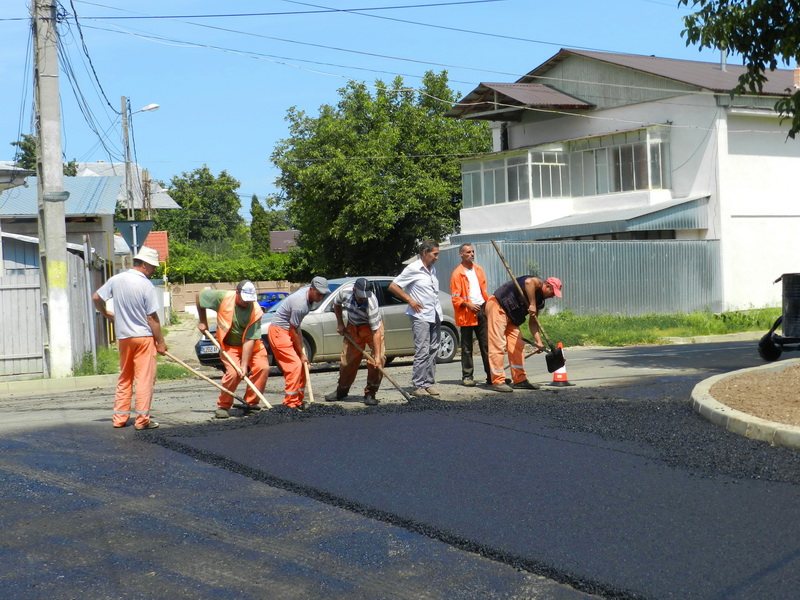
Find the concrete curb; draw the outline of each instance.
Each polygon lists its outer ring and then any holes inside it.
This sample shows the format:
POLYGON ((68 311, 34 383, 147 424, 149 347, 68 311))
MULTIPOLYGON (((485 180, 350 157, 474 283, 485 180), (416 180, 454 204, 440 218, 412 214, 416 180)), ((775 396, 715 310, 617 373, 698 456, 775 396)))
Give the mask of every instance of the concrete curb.
POLYGON ((771 364, 739 370, 714 376, 698 383, 692 391, 692 406, 693 410, 713 423, 722 427, 731 432, 751 439, 768 442, 772 445, 784 447, 800 451, 800 427, 783 424, 756 417, 729 407, 714 399, 710 393, 711 387, 716 383, 727 378, 754 371, 780 371, 786 368, 800 363, 800 359, 794 359, 776 364, 771 364))
POLYGON ((0 399, 13 395, 39 394, 49 392, 58 392, 84 390, 88 390, 100 388, 115 387, 119 376, 117 374, 71 377, 55 379, 41 379, 0 382, 0 399))

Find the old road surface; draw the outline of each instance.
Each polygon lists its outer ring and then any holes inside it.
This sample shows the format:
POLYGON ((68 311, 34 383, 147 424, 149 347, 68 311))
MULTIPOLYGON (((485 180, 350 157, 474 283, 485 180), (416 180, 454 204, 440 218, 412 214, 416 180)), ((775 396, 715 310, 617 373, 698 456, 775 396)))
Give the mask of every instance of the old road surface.
MULTIPOLYGON (((438 368, 444 398, 406 402, 384 381, 377 407, 363 407, 357 392, 366 375, 362 369, 351 397, 339 403, 318 402, 335 387, 336 369, 314 367, 312 378, 317 403, 301 415, 280 407, 282 377, 271 375, 266 391, 275 410, 213 422, 216 389, 201 380, 158 383, 153 411, 162 428, 140 432, 110 427, 112 385, 86 390, 6 394, 0 402, 1 491, 0 596, 10 599, 548 599, 609 598, 736 600, 797 598, 800 587, 800 460, 797 453, 733 435, 692 413, 689 397, 694 384, 714 374, 762 364, 753 342, 606 349, 567 349, 568 388, 553 388, 542 357, 528 358, 529 374, 543 389, 506 394, 461 386, 458 362, 438 368)), ((410 383, 410 362, 397 362, 389 371, 403 386, 410 383)))

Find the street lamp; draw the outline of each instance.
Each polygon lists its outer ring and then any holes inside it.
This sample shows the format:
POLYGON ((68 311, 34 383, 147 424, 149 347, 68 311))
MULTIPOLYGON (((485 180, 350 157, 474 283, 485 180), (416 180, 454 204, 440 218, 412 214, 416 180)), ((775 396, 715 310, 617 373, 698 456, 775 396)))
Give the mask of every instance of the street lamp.
POLYGON ((128 97, 122 96, 121 98, 123 138, 123 147, 125 166, 125 186, 126 192, 127 214, 128 220, 133 220, 133 196, 131 182, 131 167, 129 137, 128 133, 129 121, 129 116, 142 112, 157 110, 161 106, 157 104, 150 104, 137 111, 130 112, 128 97))

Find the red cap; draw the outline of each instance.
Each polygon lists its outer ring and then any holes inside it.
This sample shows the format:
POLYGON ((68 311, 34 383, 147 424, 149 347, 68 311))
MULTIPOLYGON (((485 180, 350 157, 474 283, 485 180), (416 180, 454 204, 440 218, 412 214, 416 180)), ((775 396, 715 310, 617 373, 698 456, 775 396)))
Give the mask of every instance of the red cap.
POLYGON ((562 289, 562 284, 561 280, 555 277, 550 277, 546 279, 546 283, 550 284, 554 291, 555 296, 561 298, 562 296, 561 287, 562 289))

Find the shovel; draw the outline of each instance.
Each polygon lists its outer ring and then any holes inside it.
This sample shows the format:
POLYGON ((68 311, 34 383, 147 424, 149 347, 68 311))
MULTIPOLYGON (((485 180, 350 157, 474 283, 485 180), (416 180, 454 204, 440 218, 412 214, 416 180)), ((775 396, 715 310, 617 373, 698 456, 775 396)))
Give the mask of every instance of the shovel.
POLYGON ((406 391, 379 365, 369 351, 359 346, 353 338, 345 331, 342 335, 369 360, 373 362, 378 369, 383 375, 401 394, 407 402, 413 400, 406 391))
MULTIPOLYGON (((550 352, 547 352, 545 356, 548 372, 552 373, 561 368, 565 365, 565 359, 562 350, 553 346, 542 327, 537 317, 535 315, 533 319, 539 331, 547 344, 550 348, 550 352)), ((490 240, 508 273, 515 285, 522 299, 525 301, 526 297, 516 278, 510 268, 502 253, 494 240, 490 240)))
POLYGON ((272 409, 272 405, 267 400, 258 388, 252 382, 233 358, 224 350, 222 348, 218 341, 206 330, 202 331, 206 337, 216 346, 220 353, 234 369, 250 388, 254 393, 264 404, 268 409, 272 409))

